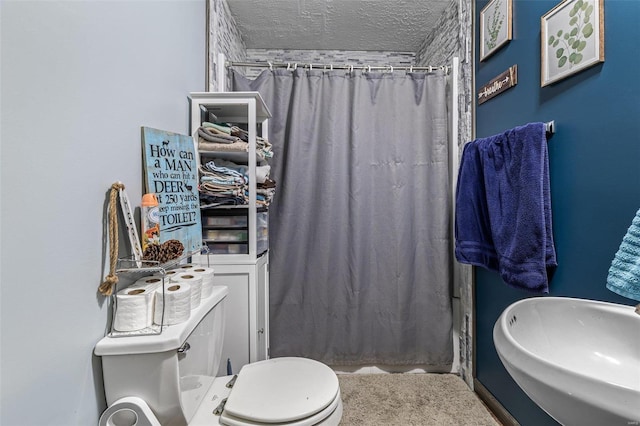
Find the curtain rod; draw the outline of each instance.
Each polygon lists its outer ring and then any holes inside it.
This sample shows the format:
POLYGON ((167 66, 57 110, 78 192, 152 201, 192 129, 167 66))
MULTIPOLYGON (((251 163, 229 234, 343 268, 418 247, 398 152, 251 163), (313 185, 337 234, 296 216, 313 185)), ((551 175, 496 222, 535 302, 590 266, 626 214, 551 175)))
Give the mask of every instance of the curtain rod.
POLYGON ((380 70, 393 72, 395 70, 402 70, 411 72, 416 71, 425 71, 432 72, 436 70, 444 70, 447 74, 449 71, 449 66, 394 66, 390 65, 382 66, 354 65, 315 64, 311 63, 301 64, 289 62, 285 63, 265 62, 239 62, 227 61, 225 66, 230 67, 236 66, 241 67, 270 68, 270 69, 279 68, 284 68, 294 70, 301 66, 303 69, 334 70, 350 70, 348 71, 358 70, 367 71, 380 70))

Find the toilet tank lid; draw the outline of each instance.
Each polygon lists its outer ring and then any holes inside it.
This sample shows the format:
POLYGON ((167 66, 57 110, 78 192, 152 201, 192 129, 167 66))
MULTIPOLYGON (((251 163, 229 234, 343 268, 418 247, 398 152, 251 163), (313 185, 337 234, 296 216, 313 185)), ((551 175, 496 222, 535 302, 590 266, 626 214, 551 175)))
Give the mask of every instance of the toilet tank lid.
POLYGON ((99 356, 114 355, 122 355, 152 353, 157 353, 178 349, 186 340, 190 334, 212 308, 225 299, 228 293, 227 286, 215 286, 211 296, 202 300, 200 306, 191 311, 189 319, 185 322, 178 324, 164 327, 161 334, 155 335, 133 335, 121 337, 112 337, 106 336, 97 343, 94 350, 95 355, 99 356))

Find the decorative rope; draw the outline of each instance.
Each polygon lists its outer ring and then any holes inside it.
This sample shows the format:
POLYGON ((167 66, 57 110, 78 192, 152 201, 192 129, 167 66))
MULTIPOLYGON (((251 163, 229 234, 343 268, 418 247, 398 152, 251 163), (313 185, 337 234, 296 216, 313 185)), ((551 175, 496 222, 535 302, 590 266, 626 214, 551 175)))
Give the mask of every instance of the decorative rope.
POLYGON ((104 282, 100 285, 98 289, 101 294, 105 296, 109 296, 113 293, 113 289, 118 282, 118 278, 115 272, 118 254, 118 232, 117 209, 117 197, 120 190, 125 188, 123 184, 119 182, 115 182, 111 187, 109 202, 109 227, 108 225, 110 252, 110 269, 109 273, 106 277, 104 282))

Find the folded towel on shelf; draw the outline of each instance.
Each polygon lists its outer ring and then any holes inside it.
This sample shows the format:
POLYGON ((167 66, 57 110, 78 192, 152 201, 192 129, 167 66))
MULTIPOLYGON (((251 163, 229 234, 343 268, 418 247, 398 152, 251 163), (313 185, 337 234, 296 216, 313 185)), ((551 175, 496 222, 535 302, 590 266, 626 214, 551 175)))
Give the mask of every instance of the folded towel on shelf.
POLYGON ((205 175, 213 173, 218 173, 230 176, 237 177, 243 180, 246 180, 246 173, 235 169, 231 167, 227 167, 219 164, 225 160, 221 160, 217 159, 215 161, 213 160, 207 162, 200 167, 200 171, 205 175))
MULTIPOLYGON (((272 148, 272 144, 268 142, 268 140, 260 136, 256 136, 256 151, 259 152, 262 157, 267 159, 273 157, 272 148)), ((248 132, 234 125, 231 129, 231 135, 241 138, 244 141, 248 141, 248 132)))
POLYGON ((198 130, 199 137, 209 142, 229 144, 242 140, 239 138, 225 134, 214 129, 200 127, 198 130))
POLYGON ((488 138, 478 139, 467 144, 463 151, 457 184, 455 229, 456 237, 455 255, 458 261, 497 271, 508 285, 536 292, 548 293, 548 273, 557 266, 552 231, 548 157, 545 127, 544 123, 530 123, 488 138))
POLYGON ((267 184, 259 184, 256 190, 258 196, 258 201, 262 201, 261 205, 267 207, 269 206, 272 201, 275 194, 275 182, 268 180, 270 182, 267 184), (264 197, 261 200, 259 197, 260 196, 264 197))
POLYGON ((266 178, 264 182, 259 185, 262 188, 275 188, 276 186, 276 182, 269 178, 266 178))
POLYGON ((236 186, 241 187, 245 184, 243 180, 239 180, 233 177, 217 175, 205 175, 201 176, 201 183, 204 184, 224 186, 231 186, 235 187, 236 186))
POLYGON ((640 301, 640 210, 638 210, 620 245, 619 249, 615 255, 608 273, 606 288, 625 297, 640 301))
MULTIPOLYGON (((249 182, 247 166, 237 164, 227 160, 217 159, 208 162, 200 166, 199 170, 200 178, 200 183, 199 187, 201 204, 205 205, 222 204, 232 204, 236 205, 249 203, 249 182)), ((265 177, 263 182, 256 182, 256 200, 258 206, 268 206, 271 202, 275 193, 275 182, 267 177, 265 177)), ((268 170, 262 170, 268 174, 268 170)))
POLYGON ((222 143, 210 142, 202 138, 199 138, 198 149, 201 152, 245 152, 249 150, 249 144, 245 142, 241 141, 237 141, 232 143, 222 143))
POLYGON ((259 184, 265 183, 265 182, 268 178, 270 174, 271 167, 268 165, 264 165, 262 166, 257 166, 256 169, 256 182, 259 184))
MULTIPOLYGON (((248 132, 236 126, 232 126, 230 129, 230 134, 239 137, 243 140, 248 142, 248 132)), ((260 139, 260 137, 257 138, 260 139)))
POLYGON ((231 196, 235 197, 242 196, 244 192, 244 188, 241 187, 237 188, 227 185, 209 181, 203 181, 200 186, 201 191, 213 196, 220 197, 231 196))
POLYGON ((211 203, 211 198, 213 198, 218 202, 230 199, 230 204, 236 204, 238 199, 244 200, 244 193, 247 186, 247 180, 245 175, 235 170, 225 167, 217 166, 214 161, 210 161, 199 167, 200 180, 199 190, 201 198, 209 198, 206 204, 211 203))
MULTIPOLYGON (((226 167, 237 171, 245 175, 248 175, 248 166, 235 163, 231 161, 222 159, 223 160, 216 160, 215 163, 218 166, 226 167)), ((259 184, 264 183, 269 176, 271 167, 267 163, 266 165, 256 166, 255 170, 256 178, 256 182, 259 184)))
POLYGON ((201 127, 208 129, 214 129, 218 131, 223 132, 228 135, 231 135, 231 127, 221 124, 209 122, 201 122, 201 127))

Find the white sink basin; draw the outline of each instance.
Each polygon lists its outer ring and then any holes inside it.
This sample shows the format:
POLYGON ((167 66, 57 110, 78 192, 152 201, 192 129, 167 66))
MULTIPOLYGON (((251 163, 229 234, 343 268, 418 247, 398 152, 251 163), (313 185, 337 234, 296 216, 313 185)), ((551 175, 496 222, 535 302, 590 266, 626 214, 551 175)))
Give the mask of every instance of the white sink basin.
POLYGON ((493 334, 495 346, 502 362, 511 376, 530 398, 551 416, 563 425, 621 425, 640 424, 640 315, 636 314, 633 307, 597 301, 557 297, 537 297, 518 301, 507 307, 495 324, 493 334))

